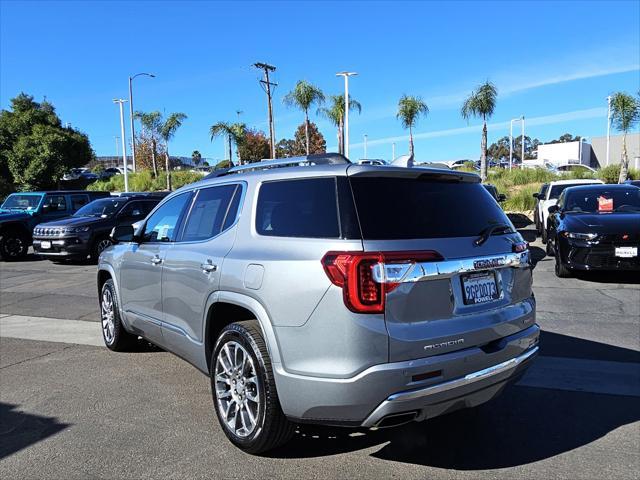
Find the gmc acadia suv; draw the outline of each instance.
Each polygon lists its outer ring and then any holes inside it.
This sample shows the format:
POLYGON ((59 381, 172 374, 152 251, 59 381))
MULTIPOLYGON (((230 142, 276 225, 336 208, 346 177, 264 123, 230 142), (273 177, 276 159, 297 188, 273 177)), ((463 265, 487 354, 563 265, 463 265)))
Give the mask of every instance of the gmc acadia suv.
POLYGON ((130 226, 115 227, 111 237, 117 244, 100 254, 98 284, 104 341, 111 350, 130 349, 139 336, 185 359, 211 378, 214 409, 228 439, 246 452, 259 453, 283 444, 291 437, 294 423, 318 423, 340 426, 385 427, 428 418, 488 401, 519 376, 539 350, 528 246, 475 174, 435 169, 350 164, 343 156, 329 154, 249 164, 185 187, 165 198, 135 230, 130 226))

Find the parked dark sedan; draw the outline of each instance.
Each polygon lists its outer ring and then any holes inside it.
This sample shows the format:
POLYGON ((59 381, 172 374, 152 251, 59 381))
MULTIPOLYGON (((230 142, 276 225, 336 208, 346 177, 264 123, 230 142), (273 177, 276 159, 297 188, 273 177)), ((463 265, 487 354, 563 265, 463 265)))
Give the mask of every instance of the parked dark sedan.
POLYGON ((126 195, 101 199, 91 202, 80 209, 72 216, 59 220, 40 224, 34 229, 33 246, 36 254, 53 259, 86 259, 88 255, 93 261, 97 260, 101 252, 111 244, 109 237, 111 230, 118 225, 130 225, 144 218, 161 200, 164 194, 157 195, 151 194, 146 195, 136 194, 130 196, 126 195))
POLYGON ((632 185, 592 185, 566 188, 561 195, 556 205, 549 207, 549 216, 547 253, 555 256, 556 261, 555 272, 558 277, 567 277, 571 275, 572 270, 640 270, 640 259, 638 255, 640 248, 640 189, 633 186, 632 185))

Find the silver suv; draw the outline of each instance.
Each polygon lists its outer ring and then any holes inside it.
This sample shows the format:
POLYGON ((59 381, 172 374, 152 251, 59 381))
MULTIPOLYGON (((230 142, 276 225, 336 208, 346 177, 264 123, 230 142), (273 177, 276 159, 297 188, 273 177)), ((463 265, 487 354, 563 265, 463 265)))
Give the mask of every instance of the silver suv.
POLYGON ((97 274, 104 341, 111 350, 128 350, 141 337, 187 360, 211 379, 214 409, 226 435, 236 446, 256 454, 283 444, 291 437, 294 423, 318 423, 340 426, 385 427, 428 418, 488 401, 519 376, 537 353, 538 336, 528 246, 475 174, 447 170, 352 164, 338 154, 262 162, 236 168, 182 188, 164 199, 137 229, 116 226, 111 237, 116 244, 101 255, 97 274))

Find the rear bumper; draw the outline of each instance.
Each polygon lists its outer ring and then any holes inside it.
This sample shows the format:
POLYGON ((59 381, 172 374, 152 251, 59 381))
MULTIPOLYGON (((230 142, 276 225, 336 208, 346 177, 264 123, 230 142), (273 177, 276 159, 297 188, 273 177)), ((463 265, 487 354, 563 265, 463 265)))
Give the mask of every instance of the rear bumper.
POLYGON ((537 346, 540 329, 535 324, 522 331, 501 339, 498 345, 494 345, 489 349, 475 347, 420 359, 378 365, 371 367, 352 378, 328 378, 303 376, 284 372, 280 365, 275 365, 276 381, 280 399, 284 413, 296 422, 354 426, 384 426, 389 416, 407 413, 410 419, 420 420, 437 416, 456 409, 478 405, 489 400, 499 393, 506 384, 518 378, 537 354, 537 346))

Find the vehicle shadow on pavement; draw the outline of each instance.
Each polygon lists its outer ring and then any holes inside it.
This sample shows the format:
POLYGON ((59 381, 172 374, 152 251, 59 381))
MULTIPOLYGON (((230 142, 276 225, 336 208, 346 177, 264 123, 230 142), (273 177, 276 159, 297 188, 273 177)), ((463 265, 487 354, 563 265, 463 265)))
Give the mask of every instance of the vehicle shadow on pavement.
MULTIPOLYGON (((601 394, 546 388, 518 386, 509 386, 498 398, 477 408, 458 411, 420 423, 412 423, 399 427, 374 431, 301 425, 293 441, 268 455, 279 458, 304 458, 338 454, 380 446, 372 455, 376 458, 419 465, 458 470, 498 469, 523 465, 553 457, 594 442, 617 428, 640 420, 640 403, 637 397, 601 394)), ((545 332, 541 340, 542 354, 548 356, 567 356, 600 360, 634 362, 640 359, 636 351, 567 336, 545 332)))
POLYGON ((599 283, 628 284, 640 284, 640 273, 636 271, 594 271, 590 272, 574 271, 573 276, 577 279, 590 282, 599 283))
POLYGON ((17 410, 19 407, 16 405, 0 402, 0 460, 44 439, 56 434, 70 426, 70 424, 60 423, 55 418, 25 413, 17 410))

